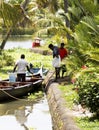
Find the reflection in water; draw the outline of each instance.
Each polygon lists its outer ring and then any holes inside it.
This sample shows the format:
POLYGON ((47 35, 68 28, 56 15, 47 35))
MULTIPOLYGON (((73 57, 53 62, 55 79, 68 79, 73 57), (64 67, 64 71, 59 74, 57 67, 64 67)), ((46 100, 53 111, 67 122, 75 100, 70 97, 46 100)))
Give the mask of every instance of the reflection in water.
POLYGON ((28 122, 25 123, 30 126, 32 129, 34 126, 35 130, 52 130, 51 121, 51 117, 49 116, 48 105, 46 100, 42 100, 44 101, 35 105, 34 106, 33 111, 34 112, 29 115, 28 122))
POLYGON ((14 130, 52 130, 51 115, 50 117, 48 105, 45 97, 44 99, 43 99, 36 103, 29 101, 27 101, 27 102, 23 100, 24 101, 15 101, 7 103, 4 103, 0 104, 0 130, 13 130, 14 127, 14 130))

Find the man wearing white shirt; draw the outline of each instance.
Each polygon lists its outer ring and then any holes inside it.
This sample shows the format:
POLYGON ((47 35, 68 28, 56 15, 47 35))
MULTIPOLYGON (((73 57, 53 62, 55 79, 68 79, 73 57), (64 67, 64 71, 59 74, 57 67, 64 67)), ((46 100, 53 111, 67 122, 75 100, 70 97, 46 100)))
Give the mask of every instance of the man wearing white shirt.
POLYGON ((27 69, 31 74, 29 67, 28 68, 28 63, 25 59, 25 55, 23 54, 22 54, 20 59, 17 61, 13 70, 14 73, 17 67, 17 81, 25 82, 23 81, 25 81, 26 73, 26 67, 27 69))

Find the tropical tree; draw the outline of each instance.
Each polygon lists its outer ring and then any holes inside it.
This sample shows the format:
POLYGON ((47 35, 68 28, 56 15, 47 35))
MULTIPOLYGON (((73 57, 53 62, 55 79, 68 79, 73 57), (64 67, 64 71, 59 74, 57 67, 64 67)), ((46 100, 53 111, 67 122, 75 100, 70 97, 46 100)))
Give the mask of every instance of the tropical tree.
MULTIPOLYGON (((92 48, 95 48, 93 50, 96 49, 96 46, 98 46, 99 41, 98 42, 99 28, 98 28, 98 24, 99 24, 98 19, 99 18, 99 13, 98 13, 99 11, 97 12, 97 10, 99 10, 98 8, 99 8, 98 5, 95 5, 93 2, 90 5, 91 6, 91 9, 90 8, 87 8, 87 5, 85 4, 85 1, 84 2, 81 1, 83 3, 80 3, 80 5, 85 5, 81 7, 84 9, 84 7, 87 13, 87 14, 82 16, 82 12, 81 15, 82 17, 79 17, 79 21, 77 16, 77 20, 76 20, 76 16, 75 19, 74 18, 75 15, 73 15, 73 14, 76 14, 78 16, 75 12, 77 12, 77 11, 74 11, 74 8, 73 8, 73 11, 72 11, 72 6, 71 6, 71 10, 69 15, 71 14, 71 20, 72 20, 72 23, 73 23, 74 20, 75 23, 74 24, 72 24, 73 26, 70 28, 74 30, 74 36, 73 36, 73 40, 72 40, 69 42, 69 48, 70 48, 70 51, 72 49, 73 52, 74 52, 73 57, 75 57, 74 55, 76 55, 76 58, 73 59, 79 59, 78 61, 80 62, 78 62, 79 64, 78 65, 74 63, 77 63, 77 61, 75 60, 75 62, 74 61, 73 62, 71 61, 73 63, 74 68, 76 68, 76 66, 80 66, 81 67, 83 64, 86 64, 86 62, 88 60, 88 55, 89 53, 93 53, 88 50, 91 50, 92 48), (78 22, 75 22, 75 21, 78 21, 78 22), (73 12, 72 14, 71 12, 73 12), (93 11, 92 11, 93 8, 93 11), (83 54, 83 53, 85 53, 83 54), (87 53, 87 54, 86 53, 87 53), (87 59, 87 60, 86 60, 87 59)), ((87 4, 88 4, 88 1, 87 1, 87 4)), ((75 8, 76 8, 76 5, 75 5, 75 8)), ((77 9, 78 9, 78 6, 77 6, 77 9)), ((84 13, 85 11, 83 10, 84 13)), ((89 2, 90 3, 90 1, 89 2)), ((78 4, 76 3, 76 4, 78 4)), ((76 10, 76 9, 75 9, 76 10)), ((79 13, 79 12, 78 12, 79 13)), ((80 15, 80 14, 79 14, 80 15)), ((96 51, 96 50, 95 50, 96 51)), ((72 57, 72 56, 71 56, 72 57)), ((95 60, 95 59, 94 60, 95 60)), ((70 64, 70 63, 69 64, 70 64)))
POLYGON ((68 35, 72 35, 72 31, 69 28, 70 24, 69 26, 69 20, 66 14, 67 14, 68 9, 64 9, 64 8, 68 8, 67 4, 68 2, 68 0, 60 1, 62 0, 54 0, 56 1, 50 0, 37 0, 36 3, 37 3, 37 7, 38 7, 36 11, 37 12, 35 16, 36 17, 32 17, 34 18, 32 19, 36 21, 32 24, 34 24, 33 26, 37 28, 35 28, 36 30, 38 27, 38 31, 35 31, 40 35, 45 34, 51 38, 56 40, 56 42, 62 42, 60 41, 64 38, 66 39, 70 36, 68 35), (38 15, 39 13, 39 17, 38 15))
POLYGON ((74 32, 74 36, 72 40, 69 41, 69 47, 72 52, 72 54, 68 56, 67 63, 68 73, 71 74, 73 81, 76 81, 74 85, 79 88, 79 93, 78 91, 79 97, 79 102, 84 105, 88 107, 91 111, 97 113, 95 114, 99 115, 98 106, 99 108, 99 89, 98 91, 99 85, 99 70, 98 66, 99 62, 99 38, 99 14, 99 3, 91 0, 92 1, 86 0, 88 1, 83 1, 75 0, 79 2, 77 3, 72 3, 75 1, 71 1, 71 6, 69 7, 69 11, 70 21, 72 21, 72 25, 71 28, 72 28, 74 32), (78 5, 79 3, 79 7, 78 5))
POLYGON ((13 29, 14 28, 21 25, 22 22, 23 24, 24 19, 29 19, 27 16, 26 12, 25 14, 25 9, 29 1, 30 0, 25 0, 21 5, 19 4, 13 4, 13 5, 9 3, 5 2, 2 0, 0 4, 0 18, 2 18, 4 25, 3 23, 3 27, 7 28, 7 32, 1 44, 0 49, 2 50, 4 47, 6 43, 7 39, 8 39, 10 34, 13 29))

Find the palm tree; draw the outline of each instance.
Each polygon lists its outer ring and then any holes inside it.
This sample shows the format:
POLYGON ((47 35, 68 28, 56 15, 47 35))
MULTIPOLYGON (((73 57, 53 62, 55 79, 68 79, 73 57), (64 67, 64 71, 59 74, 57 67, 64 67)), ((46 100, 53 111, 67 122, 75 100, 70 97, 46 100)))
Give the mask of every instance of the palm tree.
POLYGON ((70 37, 71 34, 72 36, 72 32, 69 27, 70 27, 70 24, 67 16, 66 15, 68 11, 68 0, 64 0, 64 4, 63 1, 56 0, 52 1, 54 0, 46 0, 48 1, 41 0, 37 0, 36 2, 38 7, 36 11, 37 11, 37 14, 39 11, 39 16, 38 14, 34 17, 33 18, 34 21, 37 21, 32 25, 37 28, 34 29, 36 29, 36 31, 38 26, 38 31, 37 32, 39 35, 43 33, 43 32, 47 34, 49 36, 62 37, 60 36, 65 37, 65 39, 70 37), (37 17, 38 15, 38 19, 37 17))
POLYGON ((99 40, 99 10, 99 3, 92 0, 76 0, 74 1, 69 1, 71 2, 68 11, 69 9, 69 14, 71 25, 71 29, 73 29, 74 35, 73 39, 69 41, 69 49, 72 50, 72 54, 68 56, 67 61, 66 59, 67 69, 68 70, 67 72, 71 77, 72 78, 76 79, 75 86, 79 87, 79 93, 78 91, 79 98, 79 102, 82 103, 88 107, 91 111, 97 113, 95 114, 99 115, 98 107, 98 103, 99 97, 96 95, 99 95, 98 91, 99 83, 99 40))
MULTIPOLYGON (((85 2, 86 1, 80 1, 80 11, 81 13, 79 14, 79 11, 76 11, 79 10, 78 5, 79 3, 71 3, 71 7, 69 8, 69 12, 71 15, 72 13, 71 18, 73 24, 74 36, 73 38, 75 38, 69 42, 69 48, 72 49, 73 52, 75 52, 71 57, 69 60, 69 63, 68 63, 70 66, 70 62, 72 66, 71 67, 69 66, 67 67, 71 68, 72 73, 75 70, 79 72, 79 67, 80 69, 83 64, 89 64, 97 66, 98 65, 93 63, 97 62, 98 64, 98 48, 99 39, 98 41, 99 31, 98 25, 99 23, 99 15, 97 11, 98 9, 99 11, 99 6, 95 4, 89 0, 86 5, 85 2), (85 12, 86 9, 86 14, 82 15, 82 12, 85 12), (72 58, 74 59, 71 60, 71 58, 72 58), (90 7, 88 6, 89 4, 90 6, 90 7), (75 12, 78 12, 78 15, 77 13, 75 12), (80 17, 75 17, 78 16, 80 17), (75 9, 74 8, 75 6, 75 9), (78 22, 75 22, 76 21, 78 22)), ((79 2, 79 0, 75 0, 77 1, 79 2)), ((75 1, 70 1, 73 2, 75 1)))
POLYGON ((14 5, 7 3, 3 1, 0 3, 0 16, 3 20, 4 21, 4 25, 3 26, 7 27, 7 33, 4 38, 1 44, 0 49, 2 50, 4 47, 8 38, 9 38, 9 34, 10 35, 13 28, 20 25, 20 22, 21 24, 24 18, 28 19, 26 14, 25 13, 25 9, 29 1, 30 0, 25 0, 21 5, 19 4, 15 5, 17 4, 14 5))
MULTIPOLYGON (((68 13, 68 9, 69 5, 68 4, 68 0, 64 0, 64 10, 66 14, 68 13)), ((70 28, 70 22, 67 16, 65 19, 66 27, 70 28)), ((67 39, 70 39, 70 34, 67 33, 67 39)))

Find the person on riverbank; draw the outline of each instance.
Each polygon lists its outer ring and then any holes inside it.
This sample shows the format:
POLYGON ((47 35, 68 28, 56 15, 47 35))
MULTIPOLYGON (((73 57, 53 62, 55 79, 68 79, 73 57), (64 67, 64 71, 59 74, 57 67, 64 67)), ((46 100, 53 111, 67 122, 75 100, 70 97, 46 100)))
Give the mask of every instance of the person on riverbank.
POLYGON ((55 73, 56 77, 55 77, 57 81, 57 78, 60 78, 60 61, 59 48, 58 47, 53 45, 54 44, 49 44, 48 48, 52 50, 53 52, 53 59, 52 64, 55 69, 55 73))
POLYGON ((21 81, 24 82, 25 81, 26 73, 26 67, 28 71, 33 74, 30 70, 28 64, 28 63, 25 59, 25 55, 23 54, 22 53, 20 58, 15 64, 13 71, 14 72, 15 72, 17 67, 17 81, 21 81))
POLYGON ((65 58, 67 57, 68 53, 66 48, 64 48, 65 44, 63 43, 62 42, 59 49, 59 53, 61 60, 61 64, 62 76, 63 78, 65 71, 66 73, 66 67, 65 58))

